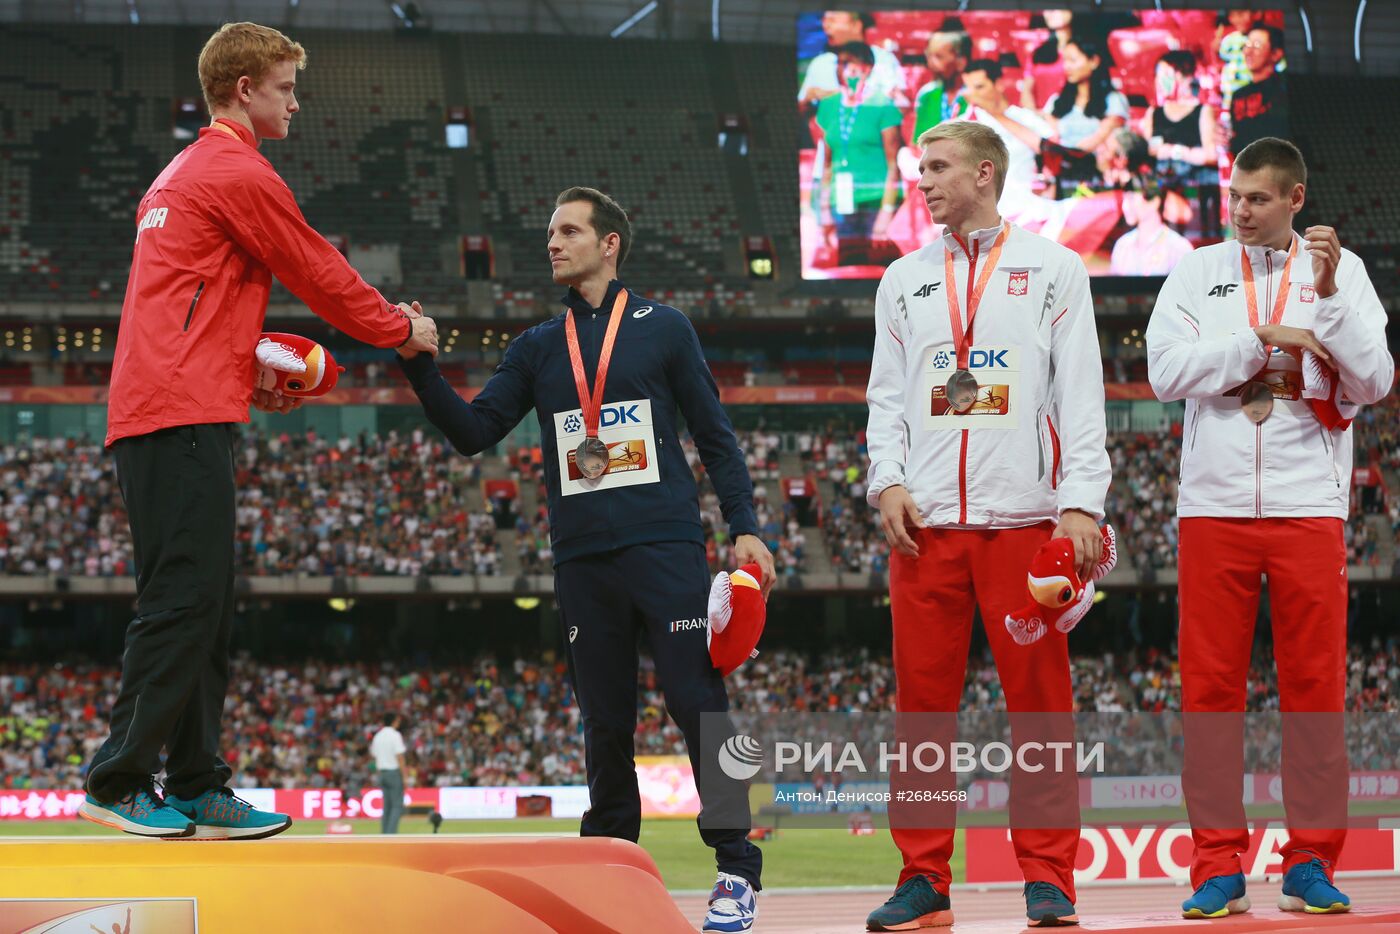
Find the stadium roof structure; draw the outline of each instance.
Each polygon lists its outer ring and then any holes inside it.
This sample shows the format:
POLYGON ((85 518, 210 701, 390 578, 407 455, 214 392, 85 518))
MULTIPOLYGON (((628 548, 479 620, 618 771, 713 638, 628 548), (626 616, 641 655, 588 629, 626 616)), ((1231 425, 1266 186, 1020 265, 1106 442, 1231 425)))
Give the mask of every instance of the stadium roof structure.
POLYGON ((821 6, 794 0, 581 0, 61 0, 0 0, 0 20, 100 24, 210 25, 228 21, 251 20, 291 31, 294 27, 367 30, 434 30, 454 32, 546 33, 587 36, 623 35, 642 38, 713 38, 716 16, 725 40, 792 42, 796 14, 821 6))
MULTIPOLYGON (((429 31, 468 33, 527 33, 662 39, 720 39, 731 42, 794 43, 797 15, 821 10, 824 4, 811 0, 0 0, 0 22, 103 24, 135 23, 202 26, 247 19, 292 31, 296 28, 429 31)), ((1349 73, 1394 74, 1400 71, 1400 4, 1355 0, 1251 0, 1232 5, 1284 10, 1288 18, 1290 67, 1304 65, 1300 70, 1339 74, 1349 73), (1301 59, 1315 50, 1318 56, 1309 68, 1301 59)), ((847 6, 854 9, 1039 10, 1046 4, 1041 0, 863 0, 847 6)), ((1221 0, 1068 0, 1061 5, 1077 11, 1109 12, 1147 9, 1222 8, 1221 0)))

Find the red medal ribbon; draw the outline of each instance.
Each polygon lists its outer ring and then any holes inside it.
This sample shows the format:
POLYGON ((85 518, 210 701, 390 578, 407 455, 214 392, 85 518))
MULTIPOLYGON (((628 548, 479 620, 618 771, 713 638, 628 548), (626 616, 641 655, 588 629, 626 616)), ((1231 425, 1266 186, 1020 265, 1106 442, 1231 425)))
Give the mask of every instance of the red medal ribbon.
MULTIPOLYGON (((1242 273, 1250 329, 1260 326, 1258 302, 1253 270, 1246 250, 1242 245, 1241 250, 1242 273)), ((1294 236, 1282 273, 1279 290, 1275 299, 1268 324, 1275 325, 1280 323, 1284 313, 1290 282, 1291 264, 1297 252, 1297 238, 1294 236)), ((1266 358, 1272 354, 1272 345, 1265 345, 1266 358)))
POLYGON ((971 345, 970 337, 976 312, 1010 230, 1010 223, 1004 223, 985 261, 984 267, 968 297, 968 318, 966 328, 963 326, 957 292, 952 250, 945 250, 945 284, 951 328, 957 359, 957 369, 968 370, 971 345))
POLYGON ((578 395, 584 418, 586 436, 596 438, 598 434, 605 382, 616 337, 628 296, 626 289, 621 289, 615 300, 600 353, 593 392, 589 393, 573 310, 569 309, 565 324, 567 343, 578 395))

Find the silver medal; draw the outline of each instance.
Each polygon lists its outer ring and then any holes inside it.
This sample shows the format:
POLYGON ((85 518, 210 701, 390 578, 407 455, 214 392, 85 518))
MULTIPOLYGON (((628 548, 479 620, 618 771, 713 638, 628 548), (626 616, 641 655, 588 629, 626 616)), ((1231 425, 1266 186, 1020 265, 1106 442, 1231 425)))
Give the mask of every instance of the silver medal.
POLYGON ((582 475, 587 479, 591 480, 596 479, 608 471, 610 456, 607 445, 597 437, 591 436, 585 438, 576 449, 575 463, 582 475))
POLYGON ((958 414, 964 414, 971 410, 976 401, 979 389, 977 381, 973 375, 967 369, 959 369, 950 376, 945 387, 946 398, 950 407, 958 414))

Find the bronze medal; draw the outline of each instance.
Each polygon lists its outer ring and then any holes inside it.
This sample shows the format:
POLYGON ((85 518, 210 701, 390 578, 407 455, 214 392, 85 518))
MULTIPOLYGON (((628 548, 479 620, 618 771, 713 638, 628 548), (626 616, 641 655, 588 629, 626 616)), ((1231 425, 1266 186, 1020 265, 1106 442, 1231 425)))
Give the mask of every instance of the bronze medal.
POLYGON ((979 388, 976 378, 966 369, 959 369, 952 374, 947 381, 945 388, 946 398, 950 407, 958 414, 965 414, 971 410, 975 404, 979 388))
POLYGON ((1267 385, 1259 381, 1249 381, 1241 389, 1239 395, 1241 407, 1247 418, 1254 424, 1260 424, 1269 417, 1274 406, 1274 398, 1273 394, 1267 385))
POLYGON ((608 471, 610 459, 609 451, 607 445, 595 436, 588 436, 577 447, 575 455, 575 463, 582 475, 587 479, 592 480, 600 477, 608 471))

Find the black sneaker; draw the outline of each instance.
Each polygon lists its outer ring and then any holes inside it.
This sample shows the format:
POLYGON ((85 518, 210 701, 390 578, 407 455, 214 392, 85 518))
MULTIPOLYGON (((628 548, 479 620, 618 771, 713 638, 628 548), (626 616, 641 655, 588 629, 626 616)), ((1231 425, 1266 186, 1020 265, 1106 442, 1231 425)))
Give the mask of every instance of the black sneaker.
POLYGON ((946 926, 954 923, 949 896, 935 890, 925 875, 916 875, 897 888, 896 892, 882 906, 871 913, 867 919, 867 931, 907 931, 927 927, 946 926))

